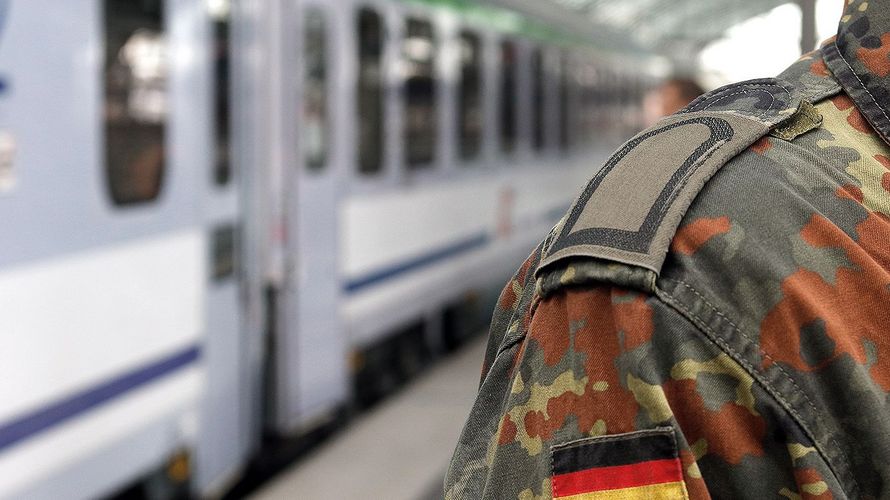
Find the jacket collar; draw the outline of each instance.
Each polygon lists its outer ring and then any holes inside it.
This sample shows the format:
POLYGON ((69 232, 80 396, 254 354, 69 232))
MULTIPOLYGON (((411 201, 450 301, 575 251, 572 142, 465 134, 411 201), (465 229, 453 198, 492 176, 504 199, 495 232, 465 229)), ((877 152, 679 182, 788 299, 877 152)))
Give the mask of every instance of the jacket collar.
POLYGON ((850 97, 854 100, 859 110, 885 142, 890 143, 890 0, 847 0, 837 36, 822 47, 825 63, 850 97))

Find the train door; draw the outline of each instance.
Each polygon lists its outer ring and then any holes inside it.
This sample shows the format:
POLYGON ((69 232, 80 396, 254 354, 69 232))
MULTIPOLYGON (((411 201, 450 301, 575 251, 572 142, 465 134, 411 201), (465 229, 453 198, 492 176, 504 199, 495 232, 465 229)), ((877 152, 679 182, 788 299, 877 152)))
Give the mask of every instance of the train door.
POLYGON ((307 0, 294 2, 291 19, 283 30, 284 46, 294 50, 282 50, 282 72, 285 83, 281 102, 292 103, 282 115, 284 136, 293 139, 283 141, 286 150, 282 154, 283 165, 285 233, 284 282, 278 309, 279 331, 276 348, 278 399, 276 407, 276 426, 283 431, 292 431, 312 420, 328 415, 345 400, 347 393, 346 354, 345 341, 337 314, 339 291, 337 260, 338 238, 338 165, 342 148, 333 134, 333 106, 339 100, 331 98, 339 79, 336 54, 341 36, 334 36, 342 23, 335 22, 335 11, 328 1, 307 0))
POLYGON ((206 340, 203 354, 207 369, 207 391, 203 405, 197 454, 195 487, 201 495, 221 491, 236 477, 249 452, 251 429, 247 420, 250 412, 243 409, 250 405, 248 385, 245 375, 245 343, 239 285, 239 250, 240 232, 239 173, 233 156, 231 95, 233 78, 231 58, 232 3, 227 0, 206 3, 209 22, 205 23, 209 65, 205 74, 209 76, 206 86, 211 97, 210 120, 212 129, 211 164, 201 177, 204 196, 203 220, 208 242, 208 284, 206 308, 206 340))

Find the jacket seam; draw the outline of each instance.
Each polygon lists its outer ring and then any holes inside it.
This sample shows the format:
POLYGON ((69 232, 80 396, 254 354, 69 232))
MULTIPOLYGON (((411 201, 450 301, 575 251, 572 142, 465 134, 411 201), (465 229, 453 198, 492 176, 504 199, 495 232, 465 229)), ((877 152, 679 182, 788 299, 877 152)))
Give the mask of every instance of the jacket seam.
POLYGON ((568 449, 593 443, 598 443, 620 441, 630 439, 636 437, 645 437, 661 435, 670 435, 674 447, 677 447, 675 432, 674 428, 670 426, 660 426, 653 428, 633 431, 615 434, 609 434, 598 436, 589 436, 553 445, 549 448, 554 451, 568 449))
POLYGON ((768 109, 763 110, 755 115, 759 118, 764 119, 772 110, 772 106, 775 102, 775 96, 764 88, 775 88, 780 90, 790 98, 792 96, 788 89, 779 82, 773 83, 763 81, 756 83, 747 83, 732 85, 711 95, 707 94, 700 97, 701 101, 692 103, 686 108, 686 112, 702 111, 707 109, 722 100, 733 95, 746 94, 759 90, 762 92, 769 93, 772 99, 768 109), (726 93, 738 89, 749 89, 729 94, 726 93), (707 106, 701 107, 704 103, 707 106))
MULTIPOLYGON (((747 90, 742 90, 720 96, 720 98, 712 101, 702 108, 702 111, 705 111, 720 102, 733 96, 740 95, 744 95, 751 94, 757 92, 756 88, 753 90, 749 89, 747 90)), ((761 93, 766 93, 771 97, 771 101, 767 108, 767 111, 772 110, 772 107, 776 100, 774 95, 770 93, 765 91, 761 91, 761 93)), ((757 115, 757 116, 763 118, 767 113, 765 112, 757 115)))
POLYGON ((869 89, 863 82, 859 76, 847 60, 840 48, 836 46, 837 50, 837 53, 841 59, 856 79, 862 88, 871 99, 873 103, 877 106, 884 118, 890 121, 890 117, 884 109, 880 105, 874 96, 869 89))
MULTIPOLYGON (((488 371, 485 375, 486 378, 498 359, 503 353, 521 342, 526 338, 528 331, 526 326, 521 324, 524 309, 521 306, 523 297, 519 297, 517 300, 518 307, 513 311, 507 326, 508 332, 512 325, 518 323, 516 335, 511 337, 506 335, 497 349, 488 371)), ((536 287, 529 288, 529 278, 534 279, 534 275, 530 271, 523 283, 523 290, 530 290, 532 296, 529 300, 527 316, 531 319, 536 311, 537 307, 542 299, 541 295, 537 293, 536 287)))
MULTIPOLYGON (((685 317, 704 335, 726 352, 738 363, 779 403, 781 407, 791 415, 796 423, 813 442, 823 460, 828 466, 841 485, 840 476, 815 436, 798 411, 766 380, 762 374, 735 349, 717 335, 715 331, 708 326, 706 322, 683 303, 662 288, 656 287, 656 294, 664 303, 685 317)), ((813 412, 813 418, 820 423, 817 409, 810 399, 789 374, 775 360, 747 335, 744 331, 689 284, 681 280, 670 280, 683 286, 693 293, 715 314, 732 327, 734 331, 751 345, 757 346, 758 352, 773 363, 806 402, 813 412)), ((828 439, 833 447, 838 451, 847 471, 851 470, 849 459, 846 454, 833 437, 829 434, 828 439)), ((849 478, 852 483, 853 497, 857 497, 859 488, 858 483, 851 473, 849 478)))
MULTIPOLYGON (((505 339, 498 351, 495 359, 500 356, 502 352, 507 350, 521 342, 527 337, 528 329, 521 325, 517 328, 522 328, 525 330, 509 339, 505 339)), ((531 300, 528 312, 528 317, 532 318, 536 311, 538 305, 541 301, 541 297, 535 292, 535 296, 531 300)), ((511 321, 511 324, 516 321, 521 321, 522 318, 511 321)))
POLYGON ((887 112, 878 102, 870 90, 852 67, 836 42, 824 46, 823 57, 829 69, 842 86, 845 93, 856 100, 853 90, 859 93, 860 89, 870 99, 861 103, 857 101, 856 105, 872 126, 876 134, 885 141, 890 141, 887 130, 890 126, 890 117, 887 112), (881 116, 876 116, 873 108, 877 108, 877 111, 884 117, 884 123, 871 124, 875 120, 880 121, 881 116), (851 75, 845 75, 847 71, 851 75))

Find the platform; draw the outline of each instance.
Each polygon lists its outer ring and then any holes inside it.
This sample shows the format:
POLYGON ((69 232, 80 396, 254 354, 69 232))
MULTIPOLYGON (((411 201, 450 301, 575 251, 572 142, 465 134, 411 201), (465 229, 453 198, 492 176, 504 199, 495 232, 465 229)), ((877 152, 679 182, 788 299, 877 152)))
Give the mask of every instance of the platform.
POLYGON ((469 344, 439 364, 399 393, 352 423, 349 428, 274 479, 251 498, 255 500, 276 500, 336 498, 359 498, 373 500, 429 500, 442 498, 442 482, 448 462, 475 396, 484 350, 484 336, 469 344))

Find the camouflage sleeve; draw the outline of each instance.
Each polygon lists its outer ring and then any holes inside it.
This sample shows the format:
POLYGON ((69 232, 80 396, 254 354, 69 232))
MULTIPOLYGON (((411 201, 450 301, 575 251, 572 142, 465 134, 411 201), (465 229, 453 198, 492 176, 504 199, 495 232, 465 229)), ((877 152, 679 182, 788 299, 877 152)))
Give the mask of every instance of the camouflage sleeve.
POLYGON ((519 291, 515 279, 502 297, 501 312, 513 311, 494 321, 493 345, 479 395, 456 451, 446 481, 446 499, 649 498, 829 498, 840 490, 812 444, 769 394, 744 369, 668 303, 671 297, 651 296, 606 285, 569 288, 542 300, 529 282, 519 291))
POLYGON ((503 344, 508 335, 518 333, 518 328, 514 323, 518 320, 517 313, 524 309, 520 306, 524 305, 526 310, 532 297, 531 293, 523 295, 524 290, 534 290, 534 271, 538 264, 541 253, 541 246, 538 246, 531 254, 507 283, 500 295, 494 311, 490 327, 487 347, 482 369, 482 382, 493 363, 499 349, 503 344))

